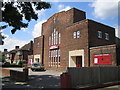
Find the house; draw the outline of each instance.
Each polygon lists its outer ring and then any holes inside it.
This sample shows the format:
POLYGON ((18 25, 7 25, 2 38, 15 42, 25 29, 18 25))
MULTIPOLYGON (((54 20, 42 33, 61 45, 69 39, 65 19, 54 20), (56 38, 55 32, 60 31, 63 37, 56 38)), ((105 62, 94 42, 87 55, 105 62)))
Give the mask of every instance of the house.
POLYGON ((11 63, 17 63, 19 60, 24 60, 25 62, 28 62, 29 59, 32 59, 32 57, 29 56, 32 56, 33 55, 33 41, 30 41, 28 44, 26 44, 23 47, 19 48, 19 46, 15 46, 15 49, 12 50, 8 52, 7 52, 7 56, 6 57, 7 57, 7 59, 9 59, 11 61, 11 63), (30 57, 30 58, 29 58, 30 57))
POLYGON ((10 61, 8 57, 7 59, 8 55, 8 53, 7 49, 3 49, 5 50, 2 52, 1 51, 2 58, 1 58, 3 63, 4 62, 7 61, 5 60, 10 61))
POLYGON ((44 51, 43 48, 44 50, 43 43, 43 36, 38 37, 34 38, 33 51, 33 56, 34 54, 33 58, 34 56, 34 61, 32 62, 38 62, 42 64, 44 64, 43 61, 43 54, 44 56, 43 51, 44 51))

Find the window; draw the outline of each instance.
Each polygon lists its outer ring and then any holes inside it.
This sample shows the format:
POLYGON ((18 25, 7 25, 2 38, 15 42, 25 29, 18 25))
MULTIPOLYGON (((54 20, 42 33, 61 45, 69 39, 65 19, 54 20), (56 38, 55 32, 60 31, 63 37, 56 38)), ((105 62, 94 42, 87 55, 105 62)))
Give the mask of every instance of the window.
POLYGON ((56 20, 56 17, 54 17, 53 21, 55 24, 56 20))
POLYGON ((40 43, 38 41, 37 43, 37 47, 40 47, 40 43))
POLYGON ((100 31, 98 31, 98 38, 102 38, 102 32, 100 31))
POLYGON ((80 31, 77 31, 77 38, 80 38, 80 31))
POLYGON ((61 34, 59 32, 59 44, 61 43, 61 39, 60 41, 61 37, 61 34))
POLYGON ((80 31, 77 31, 73 33, 73 35, 74 39, 79 38, 80 38, 80 31))
POLYGON ((76 32, 74 32, 73 37, 74 35, 74 39, 76 39, 76 32))
POLYGON ((56 31, 56 46, 58 43, 58 31, 56 31))
POLYGON ((55 67, 53 66, 58 67, 60 67, 60 49, 55 50, 49 51, 49 66, 51 67, 55 67))
POLYGON ((49 37, 49 47, 51 44, 51 37, 49 37))
POLYGON ((109 40, 109 34, 107 33, 105 33, 105 39, 108 40, 109 40))
POLYGON ((50 39, 48 40, 49 46, 54 45, 60 44, 60 41, 61 35, 55 28, 54 31, 53 31, 51 36, 47 39, 50 39))
POLYGON ((54 46, 56 43, 56 29, 54 29, 54 46))
POLYGON ((52 34, 52 46, 53 44, 53 32, 52 34))

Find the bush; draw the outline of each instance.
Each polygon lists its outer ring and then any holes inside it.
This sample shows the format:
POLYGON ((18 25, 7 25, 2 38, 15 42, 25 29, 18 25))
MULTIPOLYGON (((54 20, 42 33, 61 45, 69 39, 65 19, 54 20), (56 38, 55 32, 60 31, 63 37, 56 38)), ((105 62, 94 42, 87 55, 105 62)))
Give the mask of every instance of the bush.
POLYGON ((18 66, 22 66, 23 65, 23 61, 20 60, 18 64, 18 66))
POLYGON ((6 66, 10 66, 10 62, 5 62, 4 65, 6 66))

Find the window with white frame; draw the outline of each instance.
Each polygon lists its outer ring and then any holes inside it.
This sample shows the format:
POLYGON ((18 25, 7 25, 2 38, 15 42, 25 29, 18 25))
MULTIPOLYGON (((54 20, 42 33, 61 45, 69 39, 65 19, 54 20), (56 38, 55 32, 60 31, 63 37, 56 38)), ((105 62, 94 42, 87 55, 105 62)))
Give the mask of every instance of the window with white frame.
POLYGON ((56 30, 55 28, 53 34, 54 32, 54 46, 56 43, 56 30))
POLYGON ((37 43, 37 47, 40 47, 40 43, 38 41, 37 43))
POLYGON ((102 38, 102 31, 98 31, 98 38, 102 38))
POLYGON ((80 31, 77 31, 73 33, 73 35, 74 39, 79 38, 80 38, 80 31))
POLYGON ((53 50, 49 51, 49 66, 52 67, 60 67, 60 49, 56 49, 58 50, 53 50))
POLYGON ((56 31, 56 46, 58 43, 58 31, 56 31))
POLYGON ((51 36, 47 39, 49 39, 49 46, 54 45, 60 44, 61 40, 60 41, 61 37, 61 35, 55 28, 54 31, 53 31, 51 36))
POLYGON ((52 35, 52 46, 54 41, 53 40, 53 32, 52 35))
POLYGON ((59 45, 61 42, 61 34, 59 32, 59 45))
POLYGON ((80 31, 77 31, 77 38, 80 38, 80 31))
POLYGON ((76 37, 77 35, 76 34, 78 33, 74 32, 73 35, 74 39, 78 38, 76 37))
POLYGON ((108 40, 109 40, 109 34, 107 33, 105 33, 105 39, 108 40))
POLYGON ((49 47, 51 44, 51 35, 49 38, 49 47))
POLYGON ((53 22, 56 23, 56 17, 54 17, 53 22))

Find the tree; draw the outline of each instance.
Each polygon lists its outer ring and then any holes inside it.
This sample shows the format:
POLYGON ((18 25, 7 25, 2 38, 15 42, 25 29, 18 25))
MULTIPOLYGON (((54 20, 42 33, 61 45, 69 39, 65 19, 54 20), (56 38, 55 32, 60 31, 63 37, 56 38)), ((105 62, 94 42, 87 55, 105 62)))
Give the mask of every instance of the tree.
POLYGON ((5 36, 2 35, 2 32, 0 32, 0 45, 3 45, 4 43, 3 39, 5 39, 5 36))
POLYGON ((2 21, 0 22, 5 22, 6 24, 2 26, 0 26, 0 29, 3 29, 8 27, 8 26, 12 27, 11 32, 13 35, 17 30, 21 30, 21 28, 26 28, 31 20, 33 19, 36 20, 38 19, 38 13, 34 12, 42 9, 46 9, 51 7, 51 4, 46 2, 42 2, 42 1, 40 2, 15 2, 17 3, 11 2, 7 2, 3 3, 2 1, 2 21), (23 18, 24 16, 24 20, 23 18))

